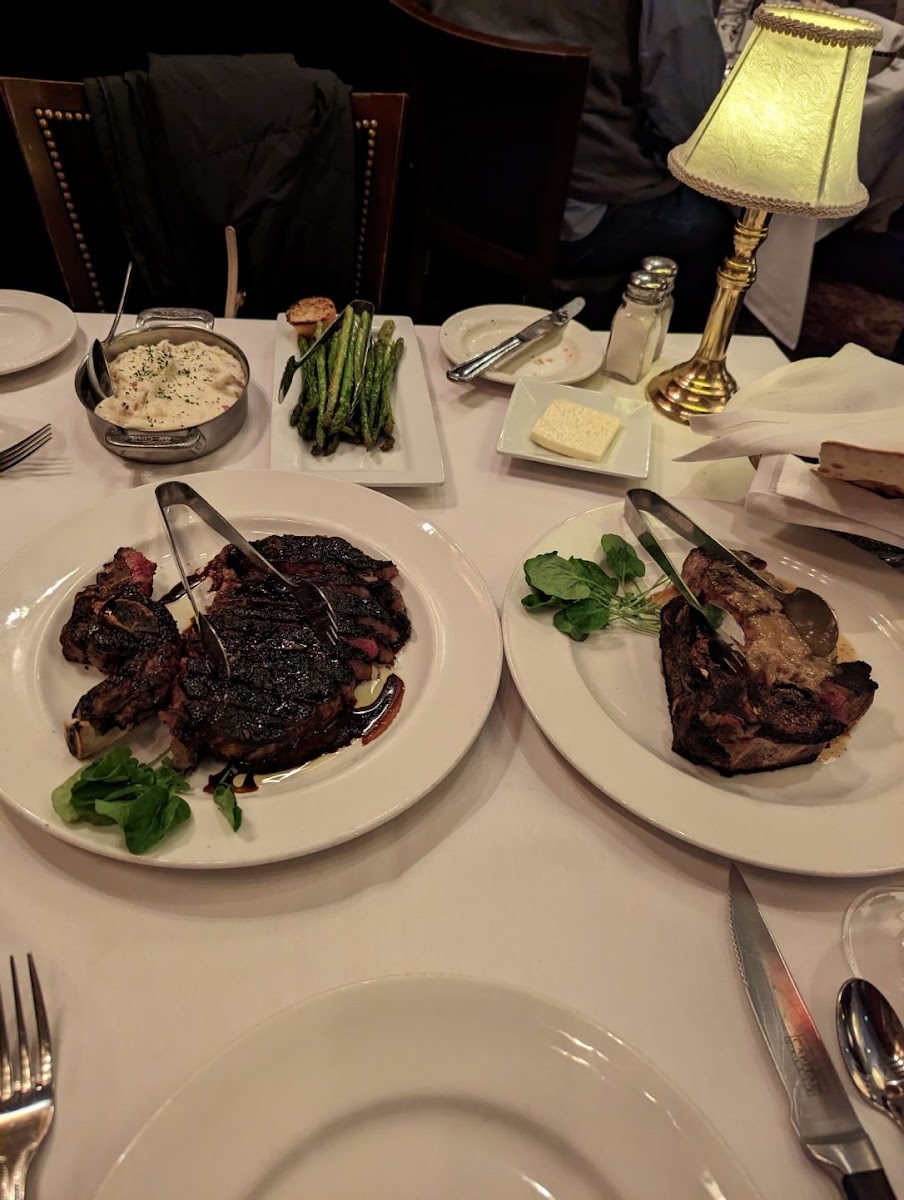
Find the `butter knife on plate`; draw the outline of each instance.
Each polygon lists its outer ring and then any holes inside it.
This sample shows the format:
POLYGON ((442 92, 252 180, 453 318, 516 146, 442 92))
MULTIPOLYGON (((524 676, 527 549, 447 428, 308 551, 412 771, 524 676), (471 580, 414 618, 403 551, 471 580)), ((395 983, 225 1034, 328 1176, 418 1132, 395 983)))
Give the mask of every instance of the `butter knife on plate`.
POLYGON ((732 864, 729 885, 730 920, 740 972, 756 1018, 790 1101, 792 1125, 805 1152, 820 1168, 827 1172, 848 1200, 896 1200, 874 1148, 857 1117, 817 1029, 739 869, 732 864))
POLYGON ((451 367, 447 372, 447 378, 453 382, 466 382, 488 370, 498 362, 547 334, 565 325, 585 307, 585 299, 577 296, 559 309, 549 313, 508 338, 501 343, 464 362, 451 367))

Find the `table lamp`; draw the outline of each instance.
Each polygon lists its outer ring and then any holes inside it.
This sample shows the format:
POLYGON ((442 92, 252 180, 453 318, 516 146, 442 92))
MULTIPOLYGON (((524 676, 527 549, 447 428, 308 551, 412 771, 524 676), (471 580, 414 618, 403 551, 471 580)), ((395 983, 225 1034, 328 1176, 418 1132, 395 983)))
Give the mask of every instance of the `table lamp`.
POLYGON ((685 423, 690 415, 721 411, 737 387, 724 362, 744 294, 756 278, 755 252, 767 234, 772 212, 814 217, 849 217, 866 207, 868 194, 858 177, 857 155, 864 94, 873 46, 881 39, 881 30, 873 22, 824 9, 794 4, 767 4, 755 11, 753 34, 692 138, 669 152, 669 170, 680 181, 705 194, 744 208, 734 228, 733 249, 717 272, 717 288, 698 350, 692 358, 659 374, 648 384, 647 395, 660 411, 685 423))

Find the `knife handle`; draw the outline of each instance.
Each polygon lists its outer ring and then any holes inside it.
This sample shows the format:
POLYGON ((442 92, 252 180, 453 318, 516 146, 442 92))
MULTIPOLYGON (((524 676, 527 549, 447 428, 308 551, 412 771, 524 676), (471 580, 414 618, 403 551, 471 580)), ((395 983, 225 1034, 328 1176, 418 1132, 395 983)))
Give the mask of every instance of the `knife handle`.
POLYGON ((848 1200, 896 1200, 894 1193, 883 1170, 878 1169, 843 1176, 841 1181, 843 1191, 848 1200))
POLYGON ((453 382, 466 382, 488 369, 497 362, 524 345, 519 336, 514 335, 502 343, 465 362, 450 368, 447 372, 447 378, 453 382))

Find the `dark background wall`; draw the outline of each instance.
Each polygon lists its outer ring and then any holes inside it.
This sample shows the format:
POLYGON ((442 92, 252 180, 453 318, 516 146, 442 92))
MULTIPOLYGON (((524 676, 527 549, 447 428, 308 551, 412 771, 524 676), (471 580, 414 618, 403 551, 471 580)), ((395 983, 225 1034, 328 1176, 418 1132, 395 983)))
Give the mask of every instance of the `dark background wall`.
MULTIPOLYGON (((0 75, 77 81, 91 75, 118 73, 147 66, 147 53, 292 53, 302 65, 330 69, 356 90, 391 90, 399 86, 387 0, 326 0, 317 4, 180 5, 177 0, 160 7, 147 4, 79 6, 77 20, 36 4, 34 15, 17 13, 15 32, 0 41, 0 75), (153 19, 154 11, 160 15, 159 28, 153 19)), ((67 298, 6 113, 0 104, 0 212, 0 287, 21 288, 67 298)))

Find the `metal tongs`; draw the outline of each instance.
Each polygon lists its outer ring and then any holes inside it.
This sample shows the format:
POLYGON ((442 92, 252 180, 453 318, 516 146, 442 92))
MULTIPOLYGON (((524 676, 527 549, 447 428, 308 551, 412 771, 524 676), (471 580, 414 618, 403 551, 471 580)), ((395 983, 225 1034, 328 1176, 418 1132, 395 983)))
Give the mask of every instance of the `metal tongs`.
POLYGON ((306 620, 320 640, 331 647, 339 643, 335 612, 321 589, 314 584, 300 577, 289 578, 277 569, 242 536, 235 527, 189 485, 181 481, 170 481, 157 486, 155 493, 182 585, 194 611, 200 640, 208 656, 218 673, 228 678, 231 672, 225 649, 209 618, 200 610, 192 591, 177 545, 167 509, 179 504, 189 508, 207 525, 225 539, 260 569, 273 576, 294 593, 304 610, 306 620))
POLYGON ((701 528, 684 513, 653 491, 643 488, 628 489, 624 512, 626 521, 641 545, 666 574, 679 593, 706 621, 720 642, 731 665, 739 669, 746 669, 746 661, 738 648, 738 642, 726 633, 723 620, 717 619, 712 609, 725 613, 718 605, 703 605, 691 591, 654 534, 644 514, 652 515, 677 534, 714 557, 729 564, 746 577, 775 596, 788 619, 815 655, 826 656, 835 649, 838 639, 837 621, 831 608, 824 599, 808 589, 801 588, 785 591, 777 587, 737 555, 701 528))

